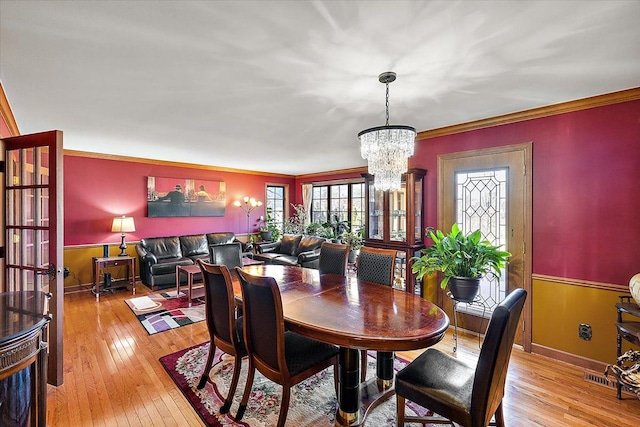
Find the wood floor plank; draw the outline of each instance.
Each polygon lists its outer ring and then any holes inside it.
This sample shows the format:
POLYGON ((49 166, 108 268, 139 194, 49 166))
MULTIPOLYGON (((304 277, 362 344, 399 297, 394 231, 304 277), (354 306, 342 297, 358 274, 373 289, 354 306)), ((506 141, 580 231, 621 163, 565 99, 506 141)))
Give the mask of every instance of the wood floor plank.
MULTIPOLYGON (((89 291, 65 295, 64 339, 65 347, 64 363, 65 383, 58 387, 48 386, 48 402, 47 421, 50 426, 81 427, 104 426, 132 427, 139 426, 203 426, 202 422, 158 361, 161 356, 208 341, 206 326, 203 322, 149 336, 123 300, 133 297, 130 291, 121 290, 101 297, 98 303, 89 291)), ((505 390, 504 409, 506 424, 510 427, 574 427, 578 426, 627 427, 640 425, 640 400, 628 394, 620 401, 615 398, 615 389, 584 380, 584 369, 538 355, 526 353, 516 347, 513 352, 505 390)), ((474 364, 479 353, 477 336, 461 332, 456 357, 470 364, 474 364)), ((436 347, 452 355, 453 340, 450 332, 436 347)), ((398 352, 399 356, 410 360, 418 356, 422 351, 398 352)), ((149 290, 140 284, 137 296, 149 294, 149 290)))

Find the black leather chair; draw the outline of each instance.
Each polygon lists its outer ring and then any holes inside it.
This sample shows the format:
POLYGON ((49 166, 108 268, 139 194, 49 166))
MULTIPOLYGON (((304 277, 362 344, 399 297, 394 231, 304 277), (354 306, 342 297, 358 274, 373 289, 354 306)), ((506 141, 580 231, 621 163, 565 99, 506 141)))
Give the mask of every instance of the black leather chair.
POLYGON ((347 265, 350 248, 348 245, 326 242, 323 243, 320 249, 319 262, 319 270, 320 274, 330 273, 344 276, 346 275, 347 265))
MULTIPOLYGON (((357 262, 357 278, 364 281, 381 284, 387 286, 392 286, 394 282, 395 262, 397 251, 394 250, 368 247, 363 246, 360 250, 357 262)), ((367 372, 367 360, 368 354, 367 350, 361 350, 361 380, 365 381, 367 372)), ((377 357, 380 361, 383 357, 393 359, 395 355, 391 352, 377 352, 377 357)))
POLYGON ((220 409, 221 414, 229 411, 238 382, 243 357, 247 356, 247 351, 244 344, 243 333, 242 316, 236 318, 235 302, 231 275, 227 267, 223 265, 212 265, 198 258, 197 262, 201 269, 204 282, 206 314, 206 319, 210 340, 209 351, 204 371, 197 386, 198 389, 202 389, 208 380, 216 348, 235 357, 233 376, 224 405, 220 409))
POLYGON ((397 399, 397 408, 398 426, 403 426, 405 422, 438 423, 446 423, 450 424, 450 420, 466 427, 483 427, 490 424, 491 419, 495 414, 495 425, 504 426, 502 407, 502 401, 510 357, 520 316, 527 294, 523 289, 515 289, 494 309, 476 367, 470 367, 457 359, 435 349, 428 349, 396 375, 395 388, 397 399), (405 402, 406 398, 446 418, 426 418, 405 416, 405 402))
POLYGON ((337 382, 338 372, 338 347, 308 338, 285 329, 280 291, 274 278, 249 275, 237 267, 236 270, 240 278, 243 303, 244 335, 249 357, 249 369, 244 392, 235 421, 240 421, 244 415, 252 387, 256 368, 267 378, 281 385, 283 389, 282 401, 277 426, 283 427, 286 420, 290 397, 290 387, 332 365, 334 365, 334 377, 337 382))
POLYGON ((234 243, 211 245, 209 247, 209 263, 217 265, 225 265, 228 269, 232 269, 236 267, 242 267, 243 264, 242 259, 242 245, 238 242, 234 243))

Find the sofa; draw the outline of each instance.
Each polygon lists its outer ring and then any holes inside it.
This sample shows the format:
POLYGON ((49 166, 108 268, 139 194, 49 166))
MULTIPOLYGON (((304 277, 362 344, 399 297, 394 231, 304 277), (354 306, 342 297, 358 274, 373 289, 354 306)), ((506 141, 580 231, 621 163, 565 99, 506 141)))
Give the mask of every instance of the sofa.
MULTIPOLYGON (((163 237, 143 238, 136 246, 136 250, 139 260, 140 277, 142 282, 153 290, 160 286, 175 286, 176 280, 176 266, 194 265, 198 258, 209 259, 209 246, 228 243, 239 242, 234 232, 216 232, 214 233, 163 237)), ((251 249, 243 244, 243 252, 251 249)))
POLYGON ((320 250, 322 243, 327 240, 321 237, 313 236, 285 234, 280 241, 256 245, 257 253, 253 255, 255 260, 263 261, 266 264, 274 264, 299 266, 318 269, 320 250))

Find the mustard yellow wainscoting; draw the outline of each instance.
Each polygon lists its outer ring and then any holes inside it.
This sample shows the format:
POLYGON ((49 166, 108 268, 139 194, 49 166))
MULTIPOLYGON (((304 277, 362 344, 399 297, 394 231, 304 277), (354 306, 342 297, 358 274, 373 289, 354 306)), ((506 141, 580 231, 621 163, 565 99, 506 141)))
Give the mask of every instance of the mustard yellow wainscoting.
MULTIPOLYGON (((628 287, 581 281, 538 275, 532 275, 532 339, 536 353, 536 346, 568 356, 560 358, 575 363, 577 358, 602 362, 603 364, 614 363, 616 359, 616 341, 617 333, 615 325, 617 314, 615 305, 619 300, 619 295, 629 295, 628 287), (592 340, 584 340, 579 337, 579 326, 582 323, 590 325, 592 330, 592 340)), ((623 341, 623 352, 632 348, 628 342, 623 341)))
MULTIPOLYGON (((78 246, 68 246, 64 248, 64 267, 69 268, 69 275, 64 281, 64 285, 65 293, 85 290, 90 291, 92 284, 92 279, 93 257, 103 257, 103 245, 80 245, 78 246)), ((135 247, 136 242, 127 242, 127 254, 135 258, 135 268, 136 278, 139 279, 139 269, 135 247)), ((126 267, 116 267, 109 270, 114 280, 125 279, 127 274, 126 267)), ((111 245, 109 248, 109 256, 116 256, 121 252, 117 245, 111 245)))

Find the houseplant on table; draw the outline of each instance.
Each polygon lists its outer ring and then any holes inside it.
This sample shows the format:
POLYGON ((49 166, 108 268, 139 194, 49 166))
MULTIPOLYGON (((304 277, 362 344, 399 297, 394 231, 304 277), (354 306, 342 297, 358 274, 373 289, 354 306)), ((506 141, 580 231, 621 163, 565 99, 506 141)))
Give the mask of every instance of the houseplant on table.
POLYGON ((493 245, 487 240, 482 238, 480 230, 475 231, 466 236, 460 231, 458 225, 454 223, 450 232, 446 236, 440 229, 429 235, 435 244, 421 251, 422 256, 410 258, 413 262, 412 270, 418 280, 434 272, 440 272, 444 275, 440 285, 443 290, 448 286, 454 299, 465 302, 472 302, 478 294, 481 277, 488 275, 499 278, 511 254, 493 245))

